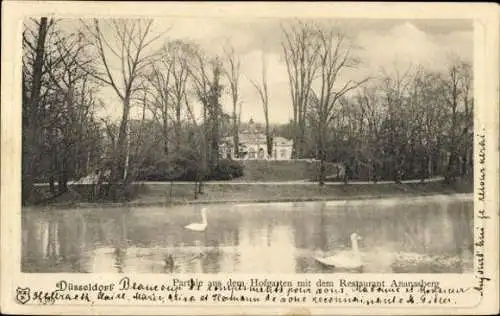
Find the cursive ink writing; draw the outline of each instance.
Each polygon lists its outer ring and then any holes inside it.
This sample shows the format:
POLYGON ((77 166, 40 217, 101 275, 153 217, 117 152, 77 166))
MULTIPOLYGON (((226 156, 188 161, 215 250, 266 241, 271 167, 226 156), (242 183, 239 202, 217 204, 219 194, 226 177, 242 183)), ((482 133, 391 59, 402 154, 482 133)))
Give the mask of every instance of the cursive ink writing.
POLYGON ((479 162, 480 164, 484 164, 485 163, 486 151, 486 136, 483 134, 479 134, 477 135, 479 138, 479 155, 478 153, 479 158, 479 162))
POLYGON ((481 167, 479 169, 479 180, 478 195, 479 201, 484 201, 486 197, 486 191, 485 187, 486 177, 486 170, 484 166, 486 158, 486 147, 485 136, 484 134, 482 135, 476 135, 478 136, 480 140, 478 144, 479 146, 479 151, 478 155, 479 157, 479 163, 481 167))
POLYGON ((476 233, 475 244, 474 242, 475 250, 474 254, 475 260, 475 276, 477 283, 473 288, 480 293, 482 297, 484 294, 484 285, 486 281, 490 281, 489 277, 485 276, 485 255, 484 251, 485 241, 485 231, 484 227, 480 226, 475 228, 476 233))

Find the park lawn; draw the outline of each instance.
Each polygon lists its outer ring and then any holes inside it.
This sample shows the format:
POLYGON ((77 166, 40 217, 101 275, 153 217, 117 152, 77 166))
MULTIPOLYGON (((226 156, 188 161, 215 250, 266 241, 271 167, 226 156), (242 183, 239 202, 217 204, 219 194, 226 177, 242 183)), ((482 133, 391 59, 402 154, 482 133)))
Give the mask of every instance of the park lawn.
MULTIPOLYGON (((319 167, 319 161, 313 161, 297 160, 285 161, 246 160, 242 162, 244 169, 244 175, 240 178, 235 179, 232 181, 242 182, 265 181, 271 182, 274 181, 287 181, 310 180, 317 179, 319 167)), ((330 163, 326 163, 326 171, 327 175, 332 175, 336 174, 337 170, 334 165, 330 163)))

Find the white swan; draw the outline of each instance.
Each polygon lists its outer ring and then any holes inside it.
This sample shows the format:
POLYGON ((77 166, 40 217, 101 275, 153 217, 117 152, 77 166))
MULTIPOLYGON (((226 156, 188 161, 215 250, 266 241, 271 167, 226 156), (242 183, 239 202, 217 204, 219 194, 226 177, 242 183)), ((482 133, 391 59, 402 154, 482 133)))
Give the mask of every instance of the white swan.
POLYGON ((319 262, 325 265, 338 268, 353 269, 359 268, 363 266, 361 255, 359 251, 358 244, 358 240, 363 239, 356 233, 352 233, 350 239, 351 239, 352 251, 344 251, 332 256, 324 258, 320 258, 316 257, 315 259, 319 262))
POLYGON ((202 208, 201 213, 202 219, 202 223, 192 223, 186 226, 185 225, 185 229, 195 231, 205 231, 207 227, 207 221, 206 208, 202 208))

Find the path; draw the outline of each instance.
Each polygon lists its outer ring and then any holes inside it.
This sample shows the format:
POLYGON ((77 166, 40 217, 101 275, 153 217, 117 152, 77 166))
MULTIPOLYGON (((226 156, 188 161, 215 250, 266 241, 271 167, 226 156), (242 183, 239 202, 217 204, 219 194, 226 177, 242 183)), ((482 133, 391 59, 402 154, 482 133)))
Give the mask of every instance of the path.
MULTIPOLYGON (((220 184, 241 185, 318 185, 317 181, 304 180, 288 181, 264 181, 244 182, 236 180, 224 180, 220 181, 209 181, 203 182, 203 185, 216 185, 220 184)), ((433 177, 435 178, 426 179, 422 182, 420 179, 412 180, 407 180, 401 181, 402 184, 417 183, 422 183, 437 182, 442 181, 445 177, 433 177)), ((387 184, 396 183, 393 181, 378 181, 376 184, 372 181, 350 181, 347 185, 365 185, 370 184, 374 185, 381 184, 387 184)), ((135 183, 150 184, 170 184, 170 181, 141 181, 135 183)), ((325 185, 344 185, 344 182, 325 182, 325 185)), ((173 184, 192 184, 195 182, 183 181, 174 181, 173 184)), ((48 183, 38 183, 34 186, 48 186, 48 183)), ((67 185, 75 184, 75 181, 69 181, 67 185)))
MULTIPOLYGON (((317 181, 304 180, 288 181, 266 181, 244 182, 233 181, 227 180, 229 181, 211 181, 203 182, 203 184, 213 185, 220 184, 249 185, 314 185, 318 185, 317 181)), ((396 183, 393 181, 378 181, 376 184, 372 181, 351 181, 347 183, 350 185, 383 184, 387 184, 396 183)), ((435 178, 425 179, 423 183, 438 182, 445 179, 442 177, 433 177, 435 178)), ((422 183, 420 179, 415 180, 410 180, 400 181, 404 184, 413 183, 422 183)), ((344 185, 344 182, 325 182, 325 185, 344 185)), ((191 184, 194 182, 181 181, 177 181, 173 184, 191 184)), ((171 183, 169 182, 138 182, 141 183, 147 184, 164 183, 171 183)))

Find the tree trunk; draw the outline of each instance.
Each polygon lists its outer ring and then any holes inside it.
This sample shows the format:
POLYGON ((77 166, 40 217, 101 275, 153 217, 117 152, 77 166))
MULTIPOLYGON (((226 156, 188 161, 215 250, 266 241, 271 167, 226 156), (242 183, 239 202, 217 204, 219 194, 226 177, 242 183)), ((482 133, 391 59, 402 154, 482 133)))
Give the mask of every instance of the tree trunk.
POLYGON ((292 159, 296 159, 298 155, 298 147, 299 141, 298 134, 297 114, 297 109, 295 104, 293 110, 294 114, 294 118, 292 122, 292 135, 293 140, 291 157, 292 159))
POLYGON ((459 158, 455 150, 453 150, 450 154, 448 161, 448 163, 445 177, 448 182, 452 182, 454 179, 456 175, 456 171, 458 163, 459 163, 458 158, 459 158))
POLYGON ((31 89, 29 106, 25 108, 30 112, 24 117, 28 118, 23 127, 23 134, 28 136, 24 138, 23 148, 26 156, 23 162, 22 197, 23 203, 29 203, 31 199, 31 195, 33 188, 33 183, 34 177, 37 172, 36 152, 40 143, 39 138, 40 138, 39 121, 40 119, 39 106, 45 50, 45 44, 48 27, 47 17, 41 17, 39 25, 37 43, 35 54, 35 59, 33 67, 33 75, 31 85, 31 89))
POLYGON ((203 183, 201 179, 198 183, 198 192, 199 194, 203 194, 203 183))
POLYGON ((55 183, 55 179, 54 175, 50 175, 49 179, 49 183, 50 193, 53 195, 57 194, 56 193, 55 183))
POLYGON ((428 174, 429 158, 429 154, 428 156, 427 152, 423 152, 422 155, 420 163, 419 174, 421 182, 424 182, 426 178, 430 177, 429 176, 428 174))
POLYGON ((218 164, 219 152, 219 126, 220 122, 219 118, 220 106, 218 103, 218 99, 216 96, 212 96, 211 99, 210 109, 211 108, 210 114, 211 132, 210 146, 209 150, 210 160, 209 159, 210 165, 210 171, 213 171, 218 164))
POLYGON ((469 150, 467 144, 466 147, 464 149, 464 153, 462 157, 462 176, 467 176, 469 172, 468 167, 469 163, 468 162, 468 156, 469 158, 468 152, 469 150))
POLYGON ((163 153, 166 158, 169 154, 169 150, 168 137, 168 132, 164 131, 163 136, 163 153))
POLYGON ((351 168, 349 163, 345 163, 344 166, 345 166, 344 169, 345 169, 343 182, 345 183, 343 184, 348 184, 349 179, 351 171, 351 168))
POLYGON ((325 172, 326 172, 325 164, 324 164, 326 156, 325 153, 325 148, 324 133, 325 133, 324 129, 320 123, 318 139, 318 146, 320 159, 319 174, 319 185, 322 186, 325 184, 326 176, 325 172))
POLYGON ((181 128, 181 108, 180 101, 176 107, 176 121, 175 125, 176 141, 175 146, 176 144, 176 149, 179 150, 181 142, 182 141, 181 138, 182 133, 181 128))
POLYGON ((60 175, 59 174, 58 187, 58 193, 59 195, 67 192, 68 190, 68 186, 67 184, 68 180, 67 171, 63 169, 60 175))
POLYGON ((377 183, 378 179, 378 163, 374 161, 373 163, 372 161, 372 165, 373 173, 372 171, 373 177, 373 182, 376 183, 377 183))
POLYGON ((305 147, 305 120, 303 117, 299 123, 299 138, 298 153, 297 158, 302 158, 304 157, 305 147))
POLYGON ((233 156, 236 158, 240 157, 239 156, 239 126, 237 117, 236 112, 236 104, 234 104, 233 113, 233 156))
POLYGON ((124 182, 124 171, 126 159, 125 155, 126 155, 125 149, 126 143, 127 132, 129 112, 130 109, 129 98, 127 95, 123 101, 123 106, 122 119, 120 125, 118 139, 117 144, 113 158, 113 165, 111 168, 111 172, 109 184, 109 196, 113 201, 117 201, 120 197, 118 188, 119 184, 124 182))
POLYGON ((239 135, 238 126, 236 129, 235 135, 233 139, 234 143, 233 155, 235 158, 239 158, 239 135))
MULTIPOLYGON (((273 143, 272 136, 270 132, 269 121, 268 113, 266 110, 265 117, 265 130, 266 136, 267 154, 268 158, 271 157, 272 157, 273 143)), ((265 106, 267 109, 267 104, 265 106)))
POLYGON ((325 176, 325 168, 323 155, 322 155, 320 160, 319 185, 322 186, 325 184, 326 177, 325 176))

